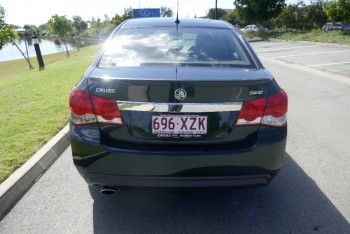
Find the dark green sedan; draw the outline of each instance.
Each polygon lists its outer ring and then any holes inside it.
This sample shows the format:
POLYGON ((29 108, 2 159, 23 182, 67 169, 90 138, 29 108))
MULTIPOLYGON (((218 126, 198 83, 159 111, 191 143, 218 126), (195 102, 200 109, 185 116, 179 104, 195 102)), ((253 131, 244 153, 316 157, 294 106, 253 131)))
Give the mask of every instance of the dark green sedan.
POLYGON ((286 93, 280 88, 271 74, 264 67, 246 40, 232 25, 223 21, 203 19, 191 19, 150 18, 146 19, 132 19, 124 22, 115 29, 94 61, 78 84, 71 91, 69 100, 70 116, 70 132, 73 160, 79 172, 89 185, 101 187, 101 193, 110 194, 121 188, 174 188, 229 187, 268 184, 282 166, 285 152, 287 129, 287 113, 288 99, 286 93))

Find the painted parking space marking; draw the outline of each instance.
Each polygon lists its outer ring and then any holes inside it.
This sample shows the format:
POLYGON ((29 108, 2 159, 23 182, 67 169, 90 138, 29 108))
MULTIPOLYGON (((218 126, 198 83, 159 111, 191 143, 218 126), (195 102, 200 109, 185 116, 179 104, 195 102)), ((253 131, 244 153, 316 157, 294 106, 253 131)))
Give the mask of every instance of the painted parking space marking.
POLYGON ((308 65, 308 67, 313 67, 326 66, 337 65, 346 64, 350 64, 350 61, 348 61, 346 62, 332 63, 322 64, 308 65))
POLYGON ((304 56, 311 55, 326 54, 335 53, 350 52, 350 50, 338 50, 337 51, 333 51, 319 52, 311 53, 297 54, 291 55, 275 56, 270 58, 284 58, 293 57, 304 56))
POLYGON ((281 48, 266 50, 258 50, 256 51, 257 53, 268 52, 282 51, 294 49, 298 49, 307 48, 314 47, 318 47, 321 45, 310 45, 306 46, 302 46, 294 47, 281 48))
POLYGON ((263 48, 268 48, 275 47, 277 45, 282 45, 282 44, 286 45, 287 43, 283 41, 281 42, 273 42, 265 43, 261 42, 255 43, 254 47, 255 46, 263 48))
MULTIPOLYGON (((296 67, 302 69, 311 69, 318 73, 320 71, 329 73, 333 77, 338 75, 346 78, 348 85, 350 81, 350 47, 348 46, 329 45, 321 44, 297 44, 293 42, 289 43, 287 42, 283 45, 277 45, 272 42, 270 48, 264 48, 260 47, 258 42, 251 44, 261 59, 271 59, 271 61, 285 62, 287 64, 296 64, 296 67)), ((261 45, 268 47, 267 43, 265 42, 261 45)))

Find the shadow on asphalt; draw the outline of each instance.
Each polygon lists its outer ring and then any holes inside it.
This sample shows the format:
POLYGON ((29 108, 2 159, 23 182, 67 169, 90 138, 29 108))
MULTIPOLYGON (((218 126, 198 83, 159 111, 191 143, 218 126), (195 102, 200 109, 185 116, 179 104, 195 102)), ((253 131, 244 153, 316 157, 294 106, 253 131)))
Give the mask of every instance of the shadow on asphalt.
POLYGON ((228 191, 223 191, 175 193, 156 191, 121 191, 118 195, 110 196, 99 196, 95 199, 93 208, 94 233, 231 233, 350 233, 350 225, 347 221, 307 174, 293 161, 292 157, 286 154, 285 166, 268 187, 243 189, 228 191))

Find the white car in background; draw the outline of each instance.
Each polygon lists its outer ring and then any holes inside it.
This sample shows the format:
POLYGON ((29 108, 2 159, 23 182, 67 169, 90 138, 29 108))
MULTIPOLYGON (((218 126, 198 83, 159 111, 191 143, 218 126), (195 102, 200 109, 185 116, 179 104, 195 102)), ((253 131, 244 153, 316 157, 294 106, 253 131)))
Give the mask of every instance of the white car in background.
POLYGON ((242 32, 257 31, 259 31, 259 29, 264 29, 262 30, 268 31, 268 30, 267 28, 259 27, 256 25, 248 25, 243 28, 239 30, 243 31, 242 32))

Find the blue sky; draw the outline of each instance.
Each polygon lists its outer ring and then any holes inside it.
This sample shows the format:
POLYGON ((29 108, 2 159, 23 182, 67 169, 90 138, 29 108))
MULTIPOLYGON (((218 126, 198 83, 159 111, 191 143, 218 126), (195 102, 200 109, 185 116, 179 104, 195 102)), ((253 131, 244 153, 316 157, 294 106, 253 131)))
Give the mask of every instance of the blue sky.
MULTIPOLYGON (((98 1, 84 0, 13 0, 0 0, 0 5, 5 8, 5 22, 11 24, 22 26, 25 24, 30 24, 39 25, 47 22, 53 14, 64 15, 71 19, 73 15, 79 15, 85 20, 89 20, 93 17, 103 19, 105 14, 112 18, 117 13, 122 15, 124 7, 140 8, 158 8, 161 6, 171 7, 175 13, 176 9, 177 0, 102 0, 98 1)), ((215 5, 215 0, 179 0, 179 17, 185 17, 204 16, 209 8, 213 8, 215 5)), ((233 0, 217 0, 219 9, 220 8, 228 9, 233 8, 233 0)), ((288 0, 287 3, 296 3, 298 0, 288 0)))

